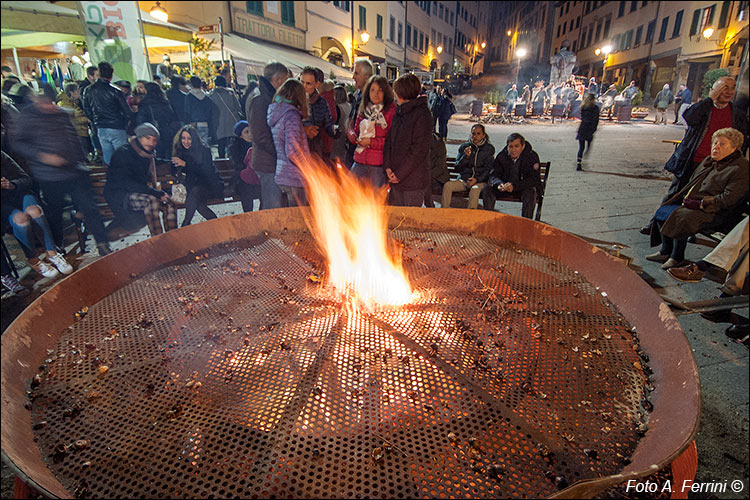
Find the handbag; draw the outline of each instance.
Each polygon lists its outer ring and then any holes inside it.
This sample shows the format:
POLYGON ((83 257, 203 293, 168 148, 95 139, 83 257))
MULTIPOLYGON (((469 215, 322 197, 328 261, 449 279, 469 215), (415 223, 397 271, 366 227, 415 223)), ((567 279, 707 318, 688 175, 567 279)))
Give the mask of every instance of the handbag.
POLYGON ((177 181, 172 185, 171 194, 171 198, 174 203, 180 204, 184 204, 186 200, 187 194, 187 189, 185 185, 181 182, 183 175, 181 169, 182 168, 178 168, 177 177, 177 181))

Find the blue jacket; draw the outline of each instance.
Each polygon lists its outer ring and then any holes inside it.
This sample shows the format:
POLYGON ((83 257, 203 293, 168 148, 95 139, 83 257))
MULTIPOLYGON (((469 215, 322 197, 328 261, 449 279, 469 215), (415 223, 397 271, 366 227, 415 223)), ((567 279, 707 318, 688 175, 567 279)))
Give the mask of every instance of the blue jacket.
POLYGON ((301 112, 291 104, 283 102, 273 102, 268 107, 268 113, 267 120, 272 132, 276 153, 276 160, 275 181, 279 186, 298 187, 303 187, 302 177, 299 169, 302 165, 295 165, 292 159, 304 154, 308 158, 310 153, 306 134, 303 127, 301 112))

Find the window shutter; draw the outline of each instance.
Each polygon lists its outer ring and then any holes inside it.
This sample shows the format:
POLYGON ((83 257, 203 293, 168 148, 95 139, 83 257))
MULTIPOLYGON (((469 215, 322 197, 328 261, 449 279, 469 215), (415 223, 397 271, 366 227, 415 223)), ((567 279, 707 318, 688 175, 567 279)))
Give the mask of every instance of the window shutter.
POLYGON ((691 25, 690 36, 694 35, 697 33, 701 15, 701 9, 696 9, 694 13, 691 25))

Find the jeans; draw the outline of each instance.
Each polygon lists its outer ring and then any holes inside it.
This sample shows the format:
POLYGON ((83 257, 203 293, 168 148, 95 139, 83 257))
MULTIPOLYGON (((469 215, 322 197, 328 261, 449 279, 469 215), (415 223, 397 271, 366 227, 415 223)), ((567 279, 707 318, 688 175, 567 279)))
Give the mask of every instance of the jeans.
POLYGON ((439 119, 438 122, 439 122, 438 127, 439 130, 438 135, 443 139, 447 138, 448 128, 448 120, 444 119, 439 119))
POLYGON ((204 144, 208 147, 210 147, 209 136, 209 126, 207 122, 197 122, 196 127, 199 136, 204 144))
MULTIPOLYGON (((36 206, 41 209, 39 200, 33 194, 26 194, 23 198, 23 202, 22 211, 17 208, 12 210, 8 218, 13 230, 14 235, 21 245, 24 255, 28 258, 32 258, 36 257, 35 244, 32 243, 33 237, 33 228, 31 224, 17 224, 14 220, 14 216, 18 213, 25 213, 30 206, 36 206)), ((43 212, 40 217, 31 219, 42 229, 45 250, 50 251, 55 251, 56 247, 51 230, 45 218, 43 212)))
POLYGON ((226 158, 226 148, 229 142, 230 138, 229 137, 226 137, 218 139, 217 143, 218 147, 218 157, 221 158, 226 158))
POLYGON ((270 173, 256 172, 261 181, 261 209, 267 209, 282 208, 282 191, 276 183, 274 178, 276 173, 270 173))
MULTIPOLYGON (((48 211, 47 217, 55 242, 62 243, 63 237, 62 217, 65 204, 65 195, 69 194, 74 204, 84 215, 87 228, 91 231, 98 244, 104 244, 108 242, 101 216, 93 200, 93 195, 91 191, 91 184, 87 174, 81 174, 71 179, 63 181, 39 181, 39 187, 47 203, 48 211)), ((99 129, 100 134, 104 129, 99 129)))
POLYGON ((661 233, 661 227, 662 223, 659 223, 659 235, 660 235, 662 244, 659 253, 662 255, 667 255, 679 262, 685 261, 685 252, 687 245, 687 239, 676 239, 665 236, 661 233))
POLYGON ((243 212, 252 212, 254 208, 254 199, 261 199, 261 185, 257 184, 248 184, 238 178, 235 185, 235 192, 240 198, 243 210, 243 212))
POLYGON ((281 190, 287 197, 288 202, 288 206, 292 207, 299 206, 306 206, 309 204, 307 200, 306 194, 304 188, 299 187, 283 186, 279 186, 281 190))
POLYGON ((104 162, 109 165, 112 156, 117 149, 127 143, 127 135, 125 129, 98 128, 98 135, 102 148, 104 162))
POLYGON ((580 139, 578 140, 579 144, 579 148, 577 156, 578 162, 580 162, 583 157, 585 152, 586 152, 586 143, 588 143, 588 150, 590 150, 592 140, 586 140, 580 139))
POLYGON ((376 188, 379 188, 385 185, 386 181, 385 176, 385 172, 382 165, 375 166, 357 163, 355 162, 350 171, 362 180, 369 181, 372 186, 376 188))

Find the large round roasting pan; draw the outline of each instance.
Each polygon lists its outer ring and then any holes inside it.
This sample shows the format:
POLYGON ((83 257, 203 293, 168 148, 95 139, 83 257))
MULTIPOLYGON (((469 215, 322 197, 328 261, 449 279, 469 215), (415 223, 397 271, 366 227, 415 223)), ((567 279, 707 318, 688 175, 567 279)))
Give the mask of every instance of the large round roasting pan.
MULTIPOLYGON (((556 261, 579 273, 581 277, 602 291, 630 325, 636 328, 641 348, 648 355, 653 391, 649 397, 654 409, 648 420, 648 429, 618 474, 584 478, 553 494, 558 497, 589 497, 628 480, 652 474, 674 460, 689 444, 697 431, 700 411, 700 393, 697 367, 688 341, 668 307, 646 283, 620 262, 579 238, 544 224, 512 216, 476 210, 398 208, 390 208, 390 227, 417 231, 450 233, 505 242, 556 261)), ((29 410, 25 406, 30 382, 64 330, 72 323, 76 312, 101 300, 133 281, 132 274, 141 275, 158 269, 197 250, 286 229, 300 231, 306 228, 301 211, 291 208, 230 216, 187 227, 145 240, 101 259, 62 280, 28 307, 8 328, 2 336, 2 456, 20 476, 45 494, 54 497, 71 497, 74 493, 63 486, 47 465, 36 442, 29 410)), ((395 482, 404 477, 404 471, 395 471, 395 482)))

